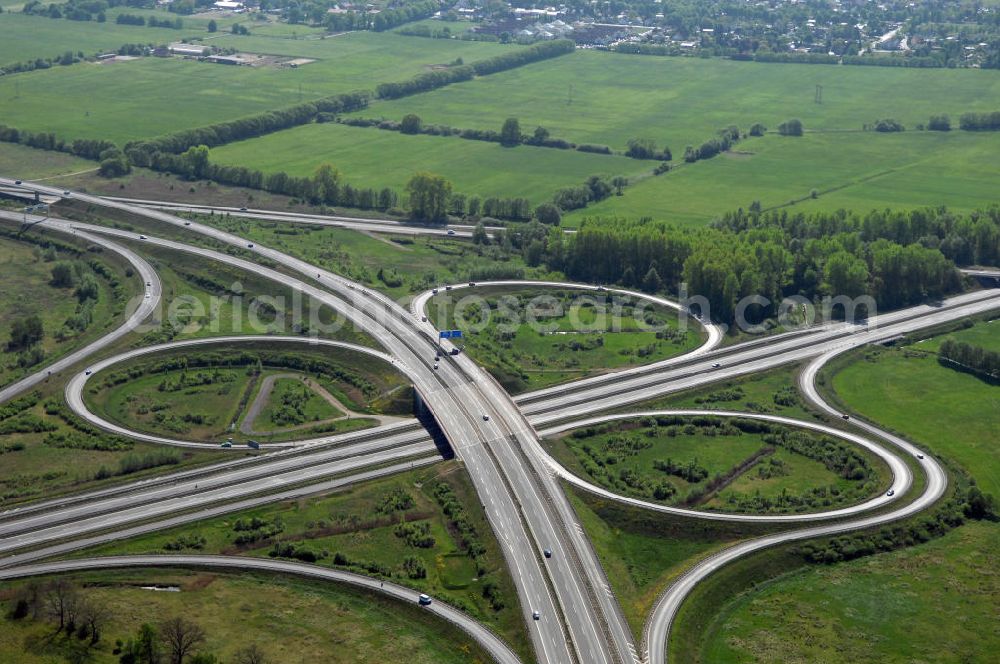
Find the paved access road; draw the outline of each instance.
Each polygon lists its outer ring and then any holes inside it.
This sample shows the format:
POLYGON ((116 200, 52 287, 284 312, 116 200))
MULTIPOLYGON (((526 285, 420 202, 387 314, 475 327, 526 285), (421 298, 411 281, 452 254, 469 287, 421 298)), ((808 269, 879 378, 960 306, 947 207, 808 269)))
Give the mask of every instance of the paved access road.
MULTIPOLYGON (((265 559, 229 556, 172 555, 168 556, 145 555, 90 558, 25 565, 17 568, 0 570, 0 579, 14 579, 49 574, 91 570, 152 567, 159 568, 177 566, 213 569, 251 570, 277 574, 285 574, 349 585, 405 602, 418 605, 419 593, 406 587, 347 572, 306 564, 265 559)), ((501 664, 520 664, 521 661, 499 637, 463 612, 439 600, 420 608, 449 622, 467 633, 501 664)))

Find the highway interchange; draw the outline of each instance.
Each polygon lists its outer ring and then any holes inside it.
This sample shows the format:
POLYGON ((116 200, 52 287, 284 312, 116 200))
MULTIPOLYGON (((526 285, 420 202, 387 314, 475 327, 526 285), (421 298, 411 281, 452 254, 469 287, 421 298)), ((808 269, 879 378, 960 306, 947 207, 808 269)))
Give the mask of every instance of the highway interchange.
MULTIPOLYGON (((253 271, 329 305, 377 340, 388 353, 362 349, 396 365, 413 383, 471 476, 506 558, 519 593, 537 659, 543 662, 663 662, 672 619, 691 588, 726 562, 776 543, 857 529, 902 518, 933 504, 946 490, 947 476, 931 456, 865 422, 851 421, 865 433, 833 431, 880 454, 892 468, 894 496, 881 495, 865 503, 831 513, 785 517, 708 513, 670 508, 611 494, 569 473, 543 450, 538 436, 581 424, 598 414, 657 396, 793 362, 810 360, 800 379, 803 392, 818 408, 839 416, 815 391, 815 373, 834 356, 854 347, 1000 307, 1000 291, 977 291, 952 298, 936 306, 922 306, 883 315, 863 325, 834 323, 718 350, 721 333, 709 326, 705 345, 689 355, 510 398, 494 380, 465 355, 446 356, 434 370, 436 329, 419 318, 429 294, 420 295, 409 312, 382 296, 323 269, 216 229, 137 204, 74 193, 73 197, 92 204, 116 208, 241 249, 246 258, 151 236, 141 240, 253 271), (697 564, 660 597, 637 647, 593 551, 576 520, 556 478, 637 506, 705 518, 816 522, 824 523, 744 542, 697 564), (899 454, 923 455, 919 465, 928 478, 921 495, 896 509, 890 506, 913 483, 909 468, 899 454), (559 552, 550 560, 540 556, 545 547, 559 552), (531 621, 531 611, 539 611, 541 620, 531 621), (255 256, 280 270, 258 264, 255 256)), ((41 558, 96 543, 273 500, 291 492, 314 493, 331 482, 344 483, 437 460, 437 449, 422 428, 404 424, 316 440, 258 457, 124 487, 0 514, 1 576, 41 558)), ((140 440, 144 434, 127 431, 88 412, 79 396, 89 376, 79 361, 109 346, 139 323, 159 298, 159 281, 147 262, 118 242, 139 240, 135 232, 58 220, 37 221, 42 227, 82 236, 121 255, 136 267, 151 294, 116 332, 45 369, 54 373, 75 365, 79 370, 65 388, 70 408, 96 425, 140 440)), ((2 391, 1 402, 29 388, 47 376, 41 372, 2 391)), ((93 363, 91 375, 133 355, 127 353, 93 363)), ((147 437, 147 442, 188 445, 199 443, 147 437)), ((27 185, 44 194, 62 194, 48 187, 27 185)), ((303 343, 301 336, 280 340, 281 344, 303 343)), ((221 342, 247 343, 246 336, 221 342)), ((221 343, 216 338, 196 343, 221 343)))

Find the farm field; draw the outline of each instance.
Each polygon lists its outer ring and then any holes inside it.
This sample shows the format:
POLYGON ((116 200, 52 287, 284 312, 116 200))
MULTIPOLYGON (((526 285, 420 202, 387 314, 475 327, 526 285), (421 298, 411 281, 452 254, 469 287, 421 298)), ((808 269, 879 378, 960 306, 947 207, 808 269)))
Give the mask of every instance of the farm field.
MULTIPOLYGON (((378 83, 408 78, 424 71, 431 65, 446 64, 460 57, 469 62, 498 54, 502 46, 472 42, 454 42, 368 33, 357 33, 324 40, 257 39, 276 45, 267 52, 315 58, 319 61, 295 69, 266 67, 235 67, 177 59, 145 58, 124 62, 84 63, 0 78, 0 94, 4 124, 35 132, 53 132, 59 137, 105 139, 120 143, 243 116, 355 89, 373 89, 378 83)), ((39 19, 47 24, 78 22, 39 19)), ((239 44, 240 49, 251 50, 250 45, 239 44)))
POLYGON ((474 617, 486 623, 523 654, 527 646, 518 601, 496 541, 475 496, 474 489, 457 462, 443 462, 434 466, 364 483, 333 494, 268 506, 103 546, 80 553, 84 556, 179 551, 267 557, 280 546, 290 545, 293 550, 280 551, 278 557, 311 560, 317 564, 386 578, 462 607, 474 617), (474 559, 453 522, 462 515, 474 529, 472 539, 483 545, 484 553, 474 559), (446 516, 441 502, 447 494, 460 501, 459 511, 446 516), (491 603, 485 588, 491 587, 498 602, 491 603))
MULTIPOLYGON (((104 23, 51 18, 4 11, 0 16, 0 66, 17 62, 61 56, 65 51, 83 52, 85 56, 92 56, 102 52, 115 51, 124 44, 133 43, 165 44, 186 38, 207 36, 206 21, 197 21, 191 17, 182 17, 185 26, 180 30, 115 24, 114 19, 116 9, 108 11, 109 19, 104 23)), ((173 20, 177 16, 164 12, 146 12, 145 14, 173 20)), ((116 12, 138 14, 144 11, 125 8, 116 12)), ((0 100, 6 101, 5 95, 0 95, 0 100)))
POLYGON ((31 583, 55 582, 56 577, 41 577, 6 584, 0 603, 4 613, 0 621, 0 657, 3 661, 36 664, 66 661, 72 652, 86 651, 86 660, 95 664, 116 664, 120 659, 114 643, 133 639, 144 622, 158 628, 161 622, 179 615, 205 629, 205 641, 194 651, 225 658, 217 661, 234 662, 237 651, 254 643, 269 661, 376 662, 405 660, 414 664, 463 664, 473 657, 487 659, 475 642, 459 630, 415 607, 340 584, 284 576, 220 571, 205 572, 164 569, 141 569, 78 573, 57 577, 68 581, 84 600, 102 606, 108 615, 99 644, 90 647, 87 640, 53 635, 54 624, 48 621, 43 610, 39 619, 12 620, 9 616, 21 592, 31 583))
MULTIPOLYGON (((838 365, 827 382, 844 405, 860 415, 896 431, 932 452, 957 463, 973 476, 984 493, 1000 495, 1000 458, 995 452, 996 433, 1000 430, 1000 387, 989 384, 974 376, 941 366, 933 354, 915 353, 906 349, 879 349, 851 355, 838 365)), ((993 324, 989 324, 991 339, 1000 329, 993 324)), ((930 350, 929 343, 915 345, 913 349, 930 350)))
POLYGON ((1000 636, 995 630, 998 558, 1000 527, 993 522, 975 522, 962 526, 942 538, 914 547, 836 565, 811 567, 777 579, 739 597, 726 608, 712 626, 701 660, 714 663, 807 661, 827 664, 846 661, 898 663, 920 661, 954 663, 990 660, 1000 645, 1000 636))
POLYGON ((723 212, 749 207, 756 199, 765 210, 795 201, 788 212, 833 211, 844 208, 862 214, 873 209, 901 209, 945 205, 957 212, 968 212, 997 202, 993 156, 1000 147, 1000 135, 964 132, 905 132, 893 135, 858 131, 852 132, 807 133, 802 137, 784 137, 772 134, 739 142, 732 151, 701 162, 683 164, 671 173, 645 179, 625 189, 624 197, 613 197, 567 215, 562 223, 574 226, 586 217, 611 216, 637 217, 650 216, 684 225, 701 226, 723 212))
POLYGON ((506 148, 496 143, 426 135, 405 135, 397 132, 326 123, 306 125, 213 149, 209 157, 212 162, 229 165, 238 165, 268 173, 283 171, 294 176, 311 176, 321 163, 329 162, 340 170, 346 182, 358 187, 380 189, 387 186, 402 193, 409 178, 418 171, 427 171, 446 176, 453 184, 455 192, 468 195, 528 198, 534 206, 549 201, 559 188, 581 185, 591 175, 635 174, 652 168, 647 163, 623 157, 589 154, 574 151, 524 146, 506 148))
POLYGON ((630 138, 645 137, 672 148, 676 159, 682 157, 685 145, 699 145, 719 129, 734 124, 744 129, 759 121, 773 131, 783 121, 798 117, 807 130, 858 130, 879 118, 894 117, 910 129, 937 113, 951 114, 954 125, 962 112, 995 110, 994 100, 1000 96, 1000 79, 994 72, 975 70, 923 70, 896 68, 751 63, 714 59, 627 56, 591 50, 581 50, 569 55, 443 88, 426 94, 384 103, 358 114, 398 120, 407 113, 417 113, 425 122, 498 129, 506 117, 518 117, 523 129, 543 125, 555 136, 578 143, 601 143, 623 150, 630 138), (815 85, 823 85, 823 104, 814 103, 815 85))
POLYGON ((570 289, 485 287, 454 292, 442 291, 427 302, 426 313, 438 329, 463 329, 466 352, 493 374, 501 384, 514 393, 535 389, 621 367, 650 363, 678 355, 696 347, 701 341, 699 328, 680 330, 675 311, 651 306, 643 313, 636 298, 624 297, 619 298, 620 316, 614 316, 616 296, 604 298, 591 292, 574 291, 570 289))

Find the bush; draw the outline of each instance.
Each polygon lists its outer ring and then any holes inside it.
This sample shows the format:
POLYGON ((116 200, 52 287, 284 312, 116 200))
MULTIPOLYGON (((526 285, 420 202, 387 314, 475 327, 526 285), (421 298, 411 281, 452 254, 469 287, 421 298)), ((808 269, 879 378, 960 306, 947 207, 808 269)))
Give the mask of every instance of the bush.
POLYGON ((801 121, 797 119, 793 119, 782 123, 778 127, 779 134, 783 136, 803 136, 803 126, 801 121))
POLYGON ((931 116, 926 129, 933 131, 950 131, 951 127, 950 119, 948 115, 937 115, 931 116))

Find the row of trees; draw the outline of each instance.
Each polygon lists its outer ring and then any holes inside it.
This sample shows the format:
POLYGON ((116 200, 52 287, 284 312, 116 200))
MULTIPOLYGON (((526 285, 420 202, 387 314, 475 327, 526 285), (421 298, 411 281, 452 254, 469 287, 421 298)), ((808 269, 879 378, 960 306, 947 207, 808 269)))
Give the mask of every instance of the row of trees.
POLYGON ((518 67, 529 63, 562 55, 574 51, 575 45, 571 40, 557 40, 537 44, 530 47, 516 49, 511 52, 467 65, 461 64, 444 69, 424 73, 404 81, 379 84, 374 92, 379 99, 394 99, 429 91, 455 83, 469 80, 476 76, 486 75, 518 67))
MULTIPOLYGON (((333 121, 353 127, 370 127, 412 135, 422 134, 435 136, 454 137, 470 140, 500 143, 507 147, 526 145, 610 155, 614 153, 608 146, 584 144, 579 145, 563 139, 553 137, 547 128, 538 125, 531 133, 522 132, 518 118, 507 118, 499 131, 488 129, 461 128, 438 124, 425 124, 418 115, 411 113, 406 115, 398 122, 393 120, 357 117, 336 117, 330 114, 321 113, 317 118, 317 122, 333 121)), ((647 153, 653 156, 638 156, 635 158, 670 159, 670 151, 666 147, 662 152, 656 149, 655 143, 641 139, 633 139, 643 145, 651 143, 652 149, 647 153)))
POLYGON ((986 113, 966 113, 961 116, 959 124, 960 129, 968 131, 996 131, 1000 130, 1000 111, 986 113))
POLYGON ((102 159, 104 154, 110 150, 117 150, 116 145, 110 141, 94 139, 79 139, 69 142, 57 138, 55 134, 50 132, 34 133, 21 130, 0 124, 0 142, 17 143, 40 149, 65 152, 89 159, 102 159))
POLYGON ((571 53, 575 51, 575 44, 572 40, 562 39, 540 42, 528 47, 514 48, 508 53, 476 62, 471 65, 476 75, 481 76, 515 68, 538 61, 552 58, 571 53))
POLYGON ((1000 353, 986 349, 982 347, 948 338, 941 345, 939 352, 939 360, 947 366, 955 366, 991 379, 1000 379, 1000 353))
POLYGON ((739 128, 735 126, 730 126, 724 129, 718 131, 717 136, 706 141, 702 145, 697 148, 690 146, 686 146, 684 158, 686 162, 691 163, 699 160, 708 159, 728 150, 742 137, 739 128))
POLYGON ((235 141, 258 136, 310 122, 321 112, 332 113, 350 112, 367 107, 370 96, 369 92, 358 91, 331 96, 279 110, 268 111, 254 115, 202 127, 183 130, 155 138, 127 143, 124 150, 134 165, 148 166, 153 154, 160 152, 179 154, 192 147, 201 145, 212 147, 235 141))
POLYGON ((371 29, 377 32, 383 31, 409 22, 429 17, 439 10, 440 6, 437 0, 421 0, 393 8, 386 8, 373 16, 371 29))
POLYGON ((662 223, 647 221, 599 220, 585 222, 579 232, 569 238, 553 232, 535 238, 534 259, 574 279, 599 283, 615 283, 648 290, 675 289, 685 282, 689 294, 707 297, 713 317, 724 322, 734 321, 736 304, 745 296, 762 295, 772 302, 749 311, 759 320, 777 315, 781 299, 794 294, 816 301, 826 296, 872 296, 880 307, 893 308, 943 296, 960 288, 962 279, 954 268, 954 257, 946 254, 932 227, 945 237, 960 239, 966 249, 962 258, 984 258, 983 264, 1000 264, 1000 211, 954 220, 944 211, 919 211, 895 213, 874 213, 863 218, 849 217, 845 213, 806 215, 732 213, 711 228, 683 231, 662 223))
POLYGON ((470 80, 475 76, 475 69, 470 65, 459 65, 423 73, 404 81, 380 84, 376 87, 375 96, 381 99, 395 99, 432 90, 458 82, 470 80))

